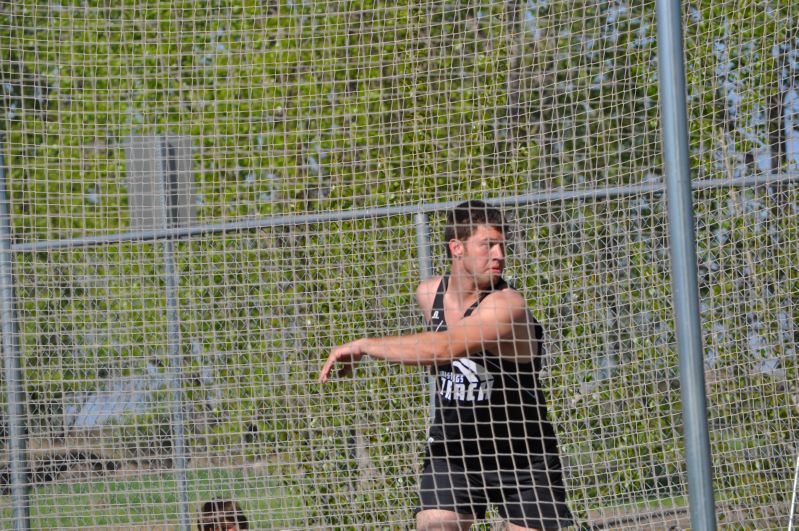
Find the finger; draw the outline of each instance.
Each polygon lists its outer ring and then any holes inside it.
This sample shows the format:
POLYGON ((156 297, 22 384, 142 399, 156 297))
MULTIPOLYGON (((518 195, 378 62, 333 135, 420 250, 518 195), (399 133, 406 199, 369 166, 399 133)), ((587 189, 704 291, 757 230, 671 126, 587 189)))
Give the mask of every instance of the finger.
POLYGON ((319 381, 320 383, 324 383, 328 381, 329 377, 332 367, 335 362, 335 358, 331 355, 327 360, 320 372, 319 381))
POLYGON ((343 345, 334 349, 329 356, 320 373, 319 380, 318 378, 319 383, 324 383, 328 381, 333 367, 336 362, 341 362, 345 365, 337 372, 337 377, 345 377, 353 372, 353 364, 357 361, 358 357, 345 348, 347 345, 343 345))

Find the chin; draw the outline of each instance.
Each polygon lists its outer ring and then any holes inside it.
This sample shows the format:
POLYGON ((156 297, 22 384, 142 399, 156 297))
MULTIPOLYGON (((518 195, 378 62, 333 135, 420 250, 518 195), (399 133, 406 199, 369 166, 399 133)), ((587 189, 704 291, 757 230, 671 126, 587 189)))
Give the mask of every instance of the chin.
POLYGON ((481 289, 485 289, 491 287, 497 280, 501 278, 502 273, 494 273, 492 272, 478 279, 478 287, 481 289))

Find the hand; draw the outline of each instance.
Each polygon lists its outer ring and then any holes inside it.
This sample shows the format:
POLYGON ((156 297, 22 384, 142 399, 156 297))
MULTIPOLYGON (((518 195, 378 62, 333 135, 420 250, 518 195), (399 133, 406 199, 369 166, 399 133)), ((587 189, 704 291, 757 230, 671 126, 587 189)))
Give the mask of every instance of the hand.
POLYGON ((324 383, 328 381, 334 364, 341 363, 344 365, 338 370, 337 377, 343 377, 349 375, 353 372, 354 364, 360 360, 365 354, 362 349, 362 339, 333 348, 320 373, 319 382, 324 383))

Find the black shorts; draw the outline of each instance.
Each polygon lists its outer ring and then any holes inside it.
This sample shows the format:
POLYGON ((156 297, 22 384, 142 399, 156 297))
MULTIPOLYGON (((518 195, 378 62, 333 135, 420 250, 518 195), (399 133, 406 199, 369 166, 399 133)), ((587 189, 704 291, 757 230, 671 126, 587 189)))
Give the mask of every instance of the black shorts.
POLYGON ((489 471, 478 460, 427 457, 420 481, 420 510, 437 509, 446 510, 479 518, 484 517, 489 504, 494 505, 503 519, 520 526, 544 529, 565 527, 573 524, 572 515, 566 504, 561 465, 558 455, 550 455, 546 460, 521 469, 497 467, 489 471))

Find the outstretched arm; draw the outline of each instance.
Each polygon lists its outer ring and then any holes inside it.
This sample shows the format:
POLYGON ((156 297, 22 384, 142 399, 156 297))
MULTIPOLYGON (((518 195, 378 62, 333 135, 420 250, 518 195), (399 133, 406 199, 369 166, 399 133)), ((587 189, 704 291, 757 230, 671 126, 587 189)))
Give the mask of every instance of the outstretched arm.
POLYGON ((526 303, 518 293, 511 290, 506 290, 491 295, 469 316, 448 327, 446 332, 425 332, 403 336, 389 336, 373 338, 363 338, 337 347, 332 350, 320 373, 319 381, 323 383, 328 380, 334 366, 338 363, 344 364, 338 374, 343 377, 351 372, 354 364, 365 355, 395 363, 414 365, 428 365, 442 363, 480 351, 490 350, 500 342, 513 336, 514 327, 526 321, 528 317, 526 303))

